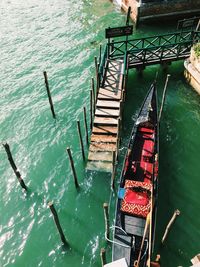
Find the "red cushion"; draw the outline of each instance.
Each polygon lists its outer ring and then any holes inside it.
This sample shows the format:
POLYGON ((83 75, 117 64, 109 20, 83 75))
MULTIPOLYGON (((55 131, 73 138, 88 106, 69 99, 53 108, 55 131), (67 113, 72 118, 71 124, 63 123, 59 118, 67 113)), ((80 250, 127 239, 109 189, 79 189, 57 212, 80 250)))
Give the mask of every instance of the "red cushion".
POLYGON ((132 215, 135 215, 141 217, 146 218, 150 210, 150 202, 146 205, 133 204, 129 203, 128 203, 124 200, 122 200, 121 207, 121 211, 128 213, 132 215))
POLYGON ((134 187, 142 187, 144 189, 151 191, 152 187, 152 185, 148 183, 142 182, 131 180, 125 180, 125 186, 124 186, 125 188, 134 187))
POLYGON ((149 183, 142 182, 130 180, 126 180, 125 182, 125 186, 126 190, 125 196, 121 203, 121 211, 128 213, 132 215, 136 215, 137 216, 146 218, 147 214, 149 213, 150 207, 150 202, 149 198, 148 191, 151 191, 152 187, 153 186, 149 183), (138 187, 142 188, 147 191, 140 192, 132 191, 134 188, 138 188, 138 187), (128 189, 132 187, 132 190, 128 189))
POLYGON ((142 132, 144 132, 153 133, 154 131, 154 129, 143 127, 142 126, 139 130, 142 132))
POLYGON ((147 192, 136 192, 130 189, 127 189, 125 195, 124 199, 127 203, 134 204, 143 205, 147 205, 149 200, 149 198, 147 192))

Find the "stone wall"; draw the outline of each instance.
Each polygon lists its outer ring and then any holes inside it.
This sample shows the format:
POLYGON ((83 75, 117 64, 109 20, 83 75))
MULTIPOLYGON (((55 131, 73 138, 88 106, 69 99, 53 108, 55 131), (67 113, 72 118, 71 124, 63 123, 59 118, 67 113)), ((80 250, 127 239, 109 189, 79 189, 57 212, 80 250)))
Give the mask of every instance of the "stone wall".
POLYGON ((159 17, 163 17, 163 18, 175 16, 180 15, 189 15, 200 14, 200 0, 176 0, 172 1, 163 1, 165 2, 160 1, 142 2, 141 6, 140 7, 140 20, 153 19, 155 19, 159 17))

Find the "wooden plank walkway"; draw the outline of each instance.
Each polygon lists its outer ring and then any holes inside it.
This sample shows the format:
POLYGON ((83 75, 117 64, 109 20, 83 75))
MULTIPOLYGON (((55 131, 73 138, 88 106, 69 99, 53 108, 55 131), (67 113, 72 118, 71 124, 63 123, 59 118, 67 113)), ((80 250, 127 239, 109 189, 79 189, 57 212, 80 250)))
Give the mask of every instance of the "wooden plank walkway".
POLYGON ((101 171, 112 172, 113 168, 113 153, 115 150, 117 156, 118 149, 119 135, 120 114, 121 114, 123 91, 123 66, 124 68, 123 60, 108 60, 106 66, 105 74, 102 82, 101 87, 98 92, 94 117, 93 126, 91 137, 91 141, 89 149, 87 168, 89 170, 96 170, 101 171))

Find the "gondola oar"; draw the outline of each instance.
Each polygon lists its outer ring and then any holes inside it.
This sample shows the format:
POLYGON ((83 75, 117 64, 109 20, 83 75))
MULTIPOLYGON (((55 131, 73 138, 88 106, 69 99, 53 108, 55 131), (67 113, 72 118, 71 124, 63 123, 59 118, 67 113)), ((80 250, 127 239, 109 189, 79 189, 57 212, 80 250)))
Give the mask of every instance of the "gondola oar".
POLYGON ((160 123, 160 120, 163 108, 165 99, 167 86, 170 75, 171 74, 168 74, 166 79, 164 88, 163 93, 161 105, 159 115, 158 120, 160 123))
POLYGON ((147 216, 145 225, 143 237, 140 249, 138 258, 134 263, 134 267, 139 267, 140 262, 141 258, 142 251, 144 244, 144 242, 148 228, 150 221, 150 211, 147 216))
POLYGON ((145 266, 150 267, 151 255, 151 251, 152 235, 152 219, 153 203, 153 188, 152 186, 151 193, 151 205, 149 215, 150 213, 150 219, 149 234, 149 241, 148 256, 147 265, 145 266))

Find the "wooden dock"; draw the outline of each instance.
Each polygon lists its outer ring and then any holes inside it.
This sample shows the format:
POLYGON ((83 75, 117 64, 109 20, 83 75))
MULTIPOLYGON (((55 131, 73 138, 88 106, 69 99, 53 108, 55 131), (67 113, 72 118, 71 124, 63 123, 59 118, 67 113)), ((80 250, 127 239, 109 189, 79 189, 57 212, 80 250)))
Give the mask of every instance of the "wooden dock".
POLYGON ((123 60, 119 59, 108 59, 106 63, 105 68, 104 76, 98 91, 96 102, 96 107, 94 115, 94 118, 88 157, 87 169, 92 170, 104 171, 108 172, 112 172, 115 159, 114 154, 116 158, 118 152, 119 136, 119 132, 121 117, 122 105, 124 92, 123 91, 123 73, 124 65, 123 60))

